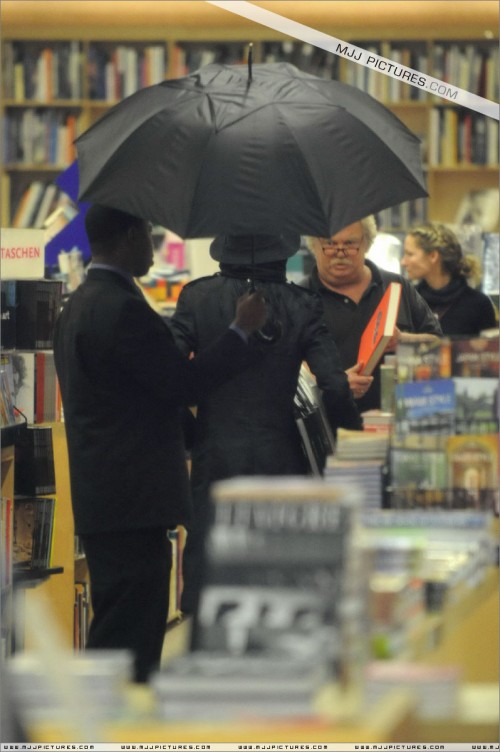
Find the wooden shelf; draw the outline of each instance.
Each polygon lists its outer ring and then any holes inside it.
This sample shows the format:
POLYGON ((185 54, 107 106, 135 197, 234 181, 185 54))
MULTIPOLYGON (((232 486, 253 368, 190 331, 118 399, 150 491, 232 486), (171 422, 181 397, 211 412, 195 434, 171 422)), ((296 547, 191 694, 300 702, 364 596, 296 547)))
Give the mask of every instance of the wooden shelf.
MULTIPOLYGON (((243 34, 250 28, 253 40, 267 31, 237 15, 200 1, 190 2, 176 0, 165 2, 154 0, 144 0, 140 3, 123 2, 117 14, 115 0, 102 0, 98 3, 87 0, 74 0, 66 5, 62 13, 59 0, 32 0, 21 3, 16 0, 2 0, 2 25, 21 37, 40 38, 47 29, 62 36, 77 28, 91 36, 100 34, 107 38, 130 36, 135 31, 140 37, 147 31, 157 36, 159 28, 172 38, 181 38, 184 32, 191 40, 196 34, 205 36, 210 33, 219 36, 243 34)), ((472 8, 469 0, 455 0, 452 14, 448 0, 421 0, 418 4, 396 0, 378 0, 375 5, 374 0, 347 0, 295 2, 269 1, 254 4, 290 19, 339 36, 341 33, 366 39, 381 37, 410 39, 428 36, 438 39, 450 39, 477 35, 486 38, 496 36, 498 28, 498 4, 485 0, 475 0, 472 8)))
MULTIPOLYGON (((4 42, 11 40, 49 45, 56 42, 78 40, 82 49, 83 69, 83 96, 76 100, 27 101, 4 100, 2 109, 15 113, 28 108, 78 111, 78 133, 83 132, 116 102, 90 99, 85 70, 89 49, 92 44, 111 47, 120 43, 136 45, 154 43, 164 45, 168 78, 175 76, 175 45, 254 42, 255 61, 262 59, 264 43, 289 39, 286 35, 210 4, 196 0, 163 2, 143 0, 140 4, 124 2, 120 3, 120 13, 116 12, 117 0, 103 0, 99 3, 81 0, 66 4, 63 14, 58 0, 37 0, 20 3, 15 0, 4 0, 2 7, 2 37, 4 42)), ((406 0, 337 0, 303 3, 274 0, 256 5, 346 41, 381 43, 381 47, 408 43, 425 51, 431 67, 431 52, 434 44, 466 40, 479 45, 490 44, 498 37, 498 8, 495 3, 481 0, 472 4, 464 0, 457 0, 451 19, 447 0, 421 0, 417 6, 406 0)), ((498 187, 498 166, 460 165, 450 167, 434 166, 428 169, 428 217, 433 220, 453 222, 462 199, 468 191, 498 187)), ((2 224, 8 224, 17 204, 30 181, 37 175, 48 182, 52 173, 61 172, 68 165, 26 164, 4 164, 3 179, 2 224)), ((450 106, 438 97, 430 96, 424 101, 403 100, 384 103, 426 142, 430 131, 430 113, 433 106, 450 106)), ((360 67, 344 59, 338 58, 341 79, 347 66, 360 67)))
MULTIPOLYGON (((172 743, 190 742, 195 743, 249 743, 264 742, 269 743, 305 740, 309 743, 332 742, 356 743, 362 741, 373 743, 400 742, 412 738, 415 730, 414 696, 406 692, 391 692, 383 698, 361 718, 335 722, 319 718, 266 722, 261 721, 224 723, 207 722, 169 723, 159 722, 155 717, 155 705, 150 689, 134 687, 130 689, 128 717, 133 721, 124 719, 104 726, 102 739, 97 741, 120 743, 152 743, 167 739, 172 743)), ((69 738, 73 739, 71 727, 47 722, 40 722, 30 728, 30 740, 38 742, 57 743, 69 738)))

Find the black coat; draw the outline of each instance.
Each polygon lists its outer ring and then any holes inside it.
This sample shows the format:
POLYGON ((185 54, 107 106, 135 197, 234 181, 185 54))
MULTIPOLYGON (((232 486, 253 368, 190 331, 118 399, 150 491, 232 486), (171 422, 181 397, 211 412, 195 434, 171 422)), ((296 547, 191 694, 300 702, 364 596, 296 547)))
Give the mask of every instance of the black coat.
MULTIPOLYGON (((397 327, 403 332, 427 333, 442 336, 441 326, 426 303, 416 291, 415 286, 401 275, 382 269, 366 258, 365 263, 371 271, 372 281, 357 304, 345 295, 327 288, 319 278, 317 267, 314 266, 310 275, 303 284, 320 295, 324 309, 325 319, 338 347, 343 368, 348 369, 356 364, 360 340, 364 330, 389 284, 394 281, 402 284, 401 300, 397 320, 397 327)), ((380 362, 373 371, 374 380, 367 393, 356 401, 360 412, 380 408, 380 362)))
POLYGON ((432 288, 423 280, 417 284, 416 289, 439 320, 443 333, 447 335, 477 336, 483 330, 498 326, 495 308, 490 298, 484 293, 469 286, 465 278, 460 277, 453 280, 443 288, 437 290, 432 288))
POLYGON ((61 389, 68 446, 72 500, 76 533, 81 534, 162 526, 171 527, 188 520, 190 508, 189 487, 180 417, 180 406, 196 403, 200 395, 223 381, 227 376, 248 364, 249 349, 238 334, 232 331, 225 332, 212 349, 195 361, 189 361, 177 351, 170 330, 162 319, 148 304, 135 284, 112 270, 90 269, 86 279, 70 297, 56 323, 54 346, 56 367, 61 389))
MULTIPOLYGON (((282 332, 280 337, 274 344, 262 344, 251 338, 250 347, 265 353, 262 361, 227 382, 199 403, 197 414, 196 438, 192 453, 192 479, 194 488, 206 487, 212 481, 239 475, 272 475, 305 474, 307 470, 293 413, 293 402, 302 361, 306 361, 324 392, 324 402, 333 427, 340 425, 360 429, 361 424, 336 347, 323 319, 321 302, 317 296, 295 285, 284 282, 258 281, 257 288, 262 289, 271 312, 270 317, 280 321, 282 332)), ((218 275, 194 281, 183 288, 172 321, 172 326, 177 344, 184 353, 203 352, 228 324, 237 297, 248 289, 248 280, 218 275)))

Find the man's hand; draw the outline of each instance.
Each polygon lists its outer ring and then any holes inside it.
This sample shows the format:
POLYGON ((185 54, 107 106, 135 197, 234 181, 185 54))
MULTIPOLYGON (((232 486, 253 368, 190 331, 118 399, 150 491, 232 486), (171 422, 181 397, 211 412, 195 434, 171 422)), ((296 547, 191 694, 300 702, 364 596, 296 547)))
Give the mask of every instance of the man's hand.
POLYGON ((261 328, 265 323, 267 316, 267 308, 262 293, 258 291, 246 293, 239 298, 237 302, 235 319, 233 323, 248 335, 261 328))
POLYGON ((356 365, 350 368, 345 370, 352 393, 355 399, 358 399, 366 394, 373 381, 373 376, 369 375, 361 375, 360 371, 361 371, 364 364, 362 363, 357 363, 356 365))

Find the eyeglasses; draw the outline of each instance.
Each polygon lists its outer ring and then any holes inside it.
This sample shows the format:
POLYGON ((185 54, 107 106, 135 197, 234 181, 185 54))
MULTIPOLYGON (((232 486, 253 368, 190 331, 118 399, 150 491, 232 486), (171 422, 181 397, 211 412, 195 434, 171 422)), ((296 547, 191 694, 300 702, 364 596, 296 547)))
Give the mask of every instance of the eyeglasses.
POLYGON ((334 254, 342 253, 343 257, 351 256, 355 255, 359 251, 364 239, 364 235, 360 240, 348 240, 341 242, 334 241, 328 238, 317 238, 321 245, 323 253, 334 254))

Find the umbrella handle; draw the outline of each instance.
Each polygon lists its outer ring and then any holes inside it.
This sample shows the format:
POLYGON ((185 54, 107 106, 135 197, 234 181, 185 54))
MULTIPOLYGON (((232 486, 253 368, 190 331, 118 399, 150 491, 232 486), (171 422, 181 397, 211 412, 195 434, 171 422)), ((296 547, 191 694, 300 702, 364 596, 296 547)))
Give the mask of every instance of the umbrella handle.
POLYGON ((249 43, 248 60, 247 62, 248 66, 248 83, 252 82, 252 75, 253 53, 253 43, 249 43))
POLYGON ((254 236, 252 236, 251 249, 251 268, 250 289, 250 294, 256 291, 255 284, 255 241, 254 236))

